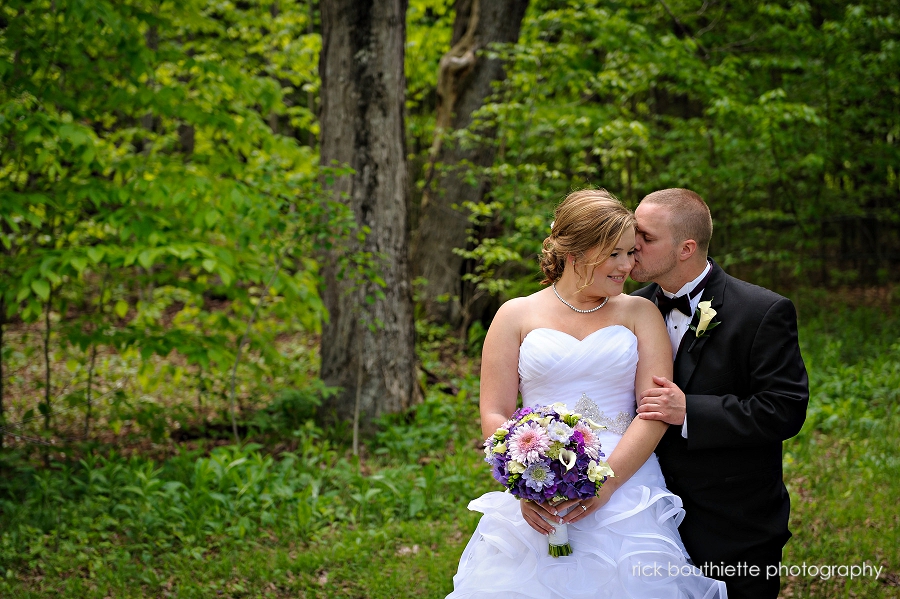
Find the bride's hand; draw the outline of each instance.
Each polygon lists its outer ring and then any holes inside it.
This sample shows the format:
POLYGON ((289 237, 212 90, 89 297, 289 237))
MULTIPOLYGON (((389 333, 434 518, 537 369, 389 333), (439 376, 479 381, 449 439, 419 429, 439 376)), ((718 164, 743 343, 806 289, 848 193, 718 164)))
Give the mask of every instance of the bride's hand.
POLYGON ((577 500, 568 500, 555 505, 544 503, 539 503, 527 500, 520 500, 520 507, 523 517, 532 528, 545 535, 554 531, 552 525, 543 518, 561 524, 567 524, 576 522, 599 509, 608 502, 615 489, 615 485, 608 483, 602 486, 598 495, 587 499, 577 500))
POLYGON ((588 499, 574 500, 569 500, 558 505, 559 513, 566 513, 562 521, 566 524, 574 523, 594 512, 598 510, 609 501, 614 489, 612 484, 604 484, 597 495, 588 499), (567 513, 564 511, 568 508, 573 508, 567 513))
POLYGON ((520 508, 524 519, 531 527, 542 534, 547 535, 553 532, 553 528, 543 517, 558 523, 562 523, 559 514, 559 506, 554 507, 549 504, 539 503, 529 500, 519 500, 520 508))

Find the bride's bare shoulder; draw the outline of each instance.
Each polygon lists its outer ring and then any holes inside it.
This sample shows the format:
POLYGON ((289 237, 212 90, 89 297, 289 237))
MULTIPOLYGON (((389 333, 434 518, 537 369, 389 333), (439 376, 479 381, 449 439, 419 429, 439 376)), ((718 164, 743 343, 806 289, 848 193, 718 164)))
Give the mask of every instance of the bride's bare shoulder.
POLYGON ((620 296, 625 303, 624 304, 628 309, 642 315, 649 312, 657 309, 655 304, 650 300, 643 297, 624 294, 620 296))
POLYGON ((665 325, 660 312, 656 305, 651 300, 641 297, 635 296, 623 295, 622 299, 626 301, 622 304, 625 309, 626 318, 632 331, 639 337, 650 332, 657 334, 661 331, 665 334, 665 325))
POLYGON ((507 318, 520 319, 539 309, 538 306, 540 302, 540 292, 528 296, 524 296, 511 299, 502 304, 494 318, 507 318))
POLYGON ((506 329, 515 329, 518 331, 523 328, 528 326, 528 323, 537 315, 545 310, 543 307, 546 300, 543 296, 542 290, 538 292, 527 296, 514 298, 507 301, 501 306, 492 321, 492 327, 502 327, 506 329))
POLYGON ((628 327, 636 336, 641 337, 642 331, 657 328, 656 324, 662 324, 661 314, 655 304, 646 298, 623 294, 615 297, 619 322, 628 327))

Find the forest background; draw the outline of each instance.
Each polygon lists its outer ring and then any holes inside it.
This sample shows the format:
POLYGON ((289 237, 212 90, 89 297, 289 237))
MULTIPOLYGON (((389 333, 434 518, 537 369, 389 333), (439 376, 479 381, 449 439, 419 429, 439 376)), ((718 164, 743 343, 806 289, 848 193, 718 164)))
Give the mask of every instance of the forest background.
POLYGON ((900 201, 900 7, 894 2, 543 1, 539 0, 209 1, 4 0, 0 13, 0 595, 22 597, 264 596, 435 597, 446 595, 461 550, 478 518, 465 509, 468 500, 495 487, 479 457, 478 356, 490 317, 503 300, 539 289, 536 259, 556 205, 572 188, 606 187, 632 208, 648 192, 664 187, 689 186, 707 199, 717 224, 711 254, 731 273, 789 296, 797 303, 812 395, 807 425, 785 448, 786 478, 795 503, 785 564, 883 566, 880 577, 791 575, 783 579, 784 597, 900 596, 900 463, 898 447, 900 201))

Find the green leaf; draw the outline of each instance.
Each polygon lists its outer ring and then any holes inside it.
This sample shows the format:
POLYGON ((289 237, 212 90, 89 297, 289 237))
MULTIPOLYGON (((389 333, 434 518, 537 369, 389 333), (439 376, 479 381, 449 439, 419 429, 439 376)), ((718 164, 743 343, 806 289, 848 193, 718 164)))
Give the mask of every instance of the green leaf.
POLYGON ((120 318, 124 318, 127 314, 129 307, 128 303, 123 300, 118 300, 114 307, 114 311, 120 318))
POLYGON ((31 282, 31 288, 35 293, 39 297, 46 302, 49 298, 51 289, 50 285, 47 280, 42 279, 38 279, 31 282))
POLYGON ((222 266, 218 269, 218 273, 223 283, 226 287, 230 285, 234 278, 233 274, 230 268, 222 266))
POLYGON ((70 264, 76 269, 79 274, 81 274, 87 266, 87 259, 83 257, 74 257, 70 259, 70 264))
POLYGON ((87 255, 94 264, 99 264, 103 258, 105 253, 105 249, 95 247, 91 247, 87 249, 87 255))
POLYGON ((221 215, 217 210, 213 209, 214 210, 207 211, 205 215, 205 221, 208 227, 212 228, 219 220, 221 215))
POLYGON ((153 251, 148 249, 141 252, 138 256, 138 261, 144 268, 148 270, 152 267, 154 260, 155 256, 153 251))
POLYGON ((32 143, 41 137, 42 132, 41 128, 36 126, 28 130, 23 139, 25 144, 30 144, 32 143))

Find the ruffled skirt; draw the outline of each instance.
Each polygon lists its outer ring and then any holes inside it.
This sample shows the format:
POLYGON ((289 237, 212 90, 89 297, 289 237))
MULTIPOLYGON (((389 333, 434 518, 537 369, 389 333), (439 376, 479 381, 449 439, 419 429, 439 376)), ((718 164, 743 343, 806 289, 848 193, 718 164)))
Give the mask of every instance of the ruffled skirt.
POLYGON ((691 565, 676 528, 685 515, 680 498, 668 491, 654 454, 634 476, 615 492, 607 505, 568 527, 568 537, 574 553, 569 556, 555 558, 549 555, 547 537, 532 529, 521 515, 519 501, 509 493, 491 492, 471 502, 468 508, 484 514, 462 555, 449 599, 488 598, 552 599, 657 598, 726 599, 725 583, 702 576, 700 570, 691 565))

